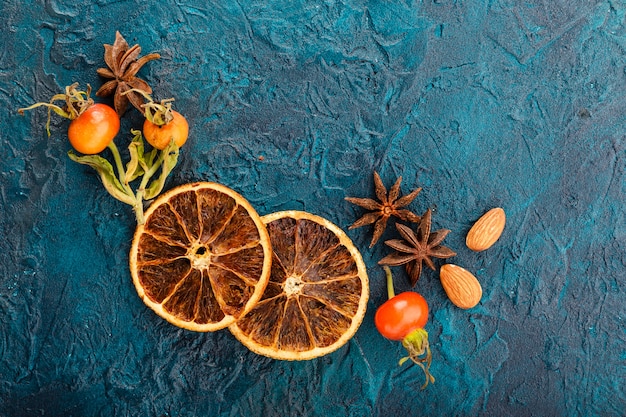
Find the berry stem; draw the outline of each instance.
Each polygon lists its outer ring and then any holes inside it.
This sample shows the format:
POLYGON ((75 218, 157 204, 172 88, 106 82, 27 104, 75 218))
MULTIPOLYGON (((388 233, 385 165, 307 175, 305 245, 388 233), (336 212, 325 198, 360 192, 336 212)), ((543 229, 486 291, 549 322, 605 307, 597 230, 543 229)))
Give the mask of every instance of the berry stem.
POLYGON ((133 210, 135 214, 137 223, 139 225, 143 225, 145 222, 143 203, 143 192, 137 191, 136 198, 136 202, 133 207, 133 210))
POLYGON ((118 148, 112 140, 108 146, 114 161, 114 165, 107 159, 99 155, 87 155, 79 156, 71 151, 67 153, 73 161, 90 166, 98 172, 105 188, 113 197, 129 205, 133 208, 138 225, 145 224, 144 201, 153 199, 162 191, 166 178, 177 163, 178 151, 176 144, 172 141, 169 147, 157 154, 155 150, 148 154, 144 154, 142 133, 138 132, 128 148, 132 158, 125 167, 118 148), (130 183, 141 176, 141 182, 135 192, 130 183), (161 174, 148 186, 151 179, 161 169, 161 174))
POLYGON ((128 184, 125 179, 126 174, 119 151, 113 140, 108 146, 108 147, 112 154, 115 162, 119 180, 128 195, 131 196, 133 195, 132 190, 128 184))
POLYGON ((389 267, 390 266, 384 265, 383 268, 385 272, 386 276, 387 287, 388 297, 390 299, 394 297, 395 293, 393 283, 393 279, 391 271, 389 267))
POLYGON ((123 165, 119 150, 113 140, 108 147, 112 154, 115 162, 118 175, 121 184, 124 189, 124 193, 128 195, 132 201, 132 205, 136 218, 138 225, 144 224, 145 220, 144 218, 143 199, 143 194, 138 191, 135 195, 126 178, 126 171, 123 165))

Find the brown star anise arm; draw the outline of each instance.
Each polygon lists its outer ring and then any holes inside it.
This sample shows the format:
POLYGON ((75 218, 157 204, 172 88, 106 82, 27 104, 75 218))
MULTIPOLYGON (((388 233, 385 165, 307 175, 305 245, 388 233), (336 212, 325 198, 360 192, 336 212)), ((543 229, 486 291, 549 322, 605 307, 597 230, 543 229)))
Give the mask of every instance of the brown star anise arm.
POLYGON ((392 203, 397 207, 401 207, 397 204, 396 200, 397 200, 400 193, 400 185, 402 180, 402 176, 399 176, 396 181, 391 188, 389 192, 388 198, 388 202, 392 203))
POLYGON ((125 83, 118 83, 117 89, 116 89, 114 97, 114 108, 119 115, 125 114, 124 113, 128 107, 129 99, 127 95, 121 94, 130 89, 125 83))
POLYGON ((381 178, 379 174, 375 171, 374 170, 374 174, 375 192, 377 197, 381 202, 383 205, 388 202, 387 190, 383 183, 381 178))
POLYGON ((133 75, 126 74, 130 65, 137 60, 141 51, 141 47, 138 45, 134 45, 124 53, 124 55, 120 57, 119 68, 119 75, 125 78, 133 75))
POLYGON ((421 260, 415 260, 417 261, 410 263, 406 263, 405 268, 409 276, 411 282, 411 286, 414 287, 417 283, 418 282, 421 275, 422 269, 422 264, 421 260))
POLYGON ((436 268, 434 263, 430 257, 427 256, 423 258, 423 262, 432 270, 436 270, 436 268))
POLYGON ((373 236, 371 242, 369 246, 370 248, 374 246, 377 242, 384 232, 386 228, 388 217, 389 216, 381 216, 379 220, 375 223, 374 228, 373 236))
POLYGON ((113 73, 117 73, 117 63, 114 56, 114 49, 115 49, 113 45, 105 44, 104 45, 104 58, 106 65, 110 68, 113 73))
POLYGON ((401 209, 399 210, 395 210, 393 211, 393 215, 404 221, 412 222, 416 223, 420 221, 421 218, 410 211, 405 209, 401 209))
POLYGON ((415 248, 419 249, 423 246, 418 237, 408 226, 396 222, 396 227, 401 236, 411 245, 415 248))
POLYGON ((114 73, 108 68, 98 68, 96 71, 99 76, 110 79, 115 79, 116 77, 114 73))
POLYGON ((431 226, 431 211, 432 210, 428 209, 423 215, 420 221, 419 225, 415 234, 418 240, 419 241, 426 245, 428 241, 428 238, 430 234, 431 226))
POLYGON ((390 247, 399 252, 415 254, 416 250, 415 248, 408 245, 404 240, 396 239, 391 239, 393 240, 389 240, 385 241, 385 244, 390 247))
POLYGON ((437 246, 429 250, 429 255, 433 257, 444 259, 456 256, 457 254, 456 252, 449 248, 444 246, 437 246))
POLYGON ((430 233, 428 240, 428 244, 430 247, 434 247, 440 245, 441 243, 450 232, 450 230, 446 229, 440 229, 440 230, 430 233))
POLYGON ((376 201, 372 199, 367 198, 345 197, 345 200, 351 203, 359 206, 364 208, 368 210, 380 210, 382 209, 382 205, 376 201))
POLYGON ((116 37, 115 41, 113 45, 104 45, 105 49, 105 61, 115 74, 120 75, 120 70, 121 60, 124 55, 129 49, 129 45, 119 31, 116 31, 116 37))
MULTIPOLYGON (((143 114, 146 110, 141 106, 145 103, 145 99, 143 95, 135 92, 131 92, 126 95, 131 104, 138 110, 143 114)), ((145 91, 143 92, 150 94, 152 91, 151 87, 143 80, 136 77, 126 83, 129 88, 145 91)))
POLYGON ((130 78, 134 77, 137 73, 147 62, 158 59, 160 58, 160 54, 156 53, 152 53, 139 58, 136 62, 132 62, 125 74, 126 77, 130 78))
POLYGON ((422 189, 421 187, 414 190, 409 194, 402 197, 396 201, 395 206, 398 207, 404 207, 411 203, 417 196, 421 191, 422 189))
POLYGON ((109 81, 105 83, 97 90, 96 95, 99 96, 104 97, 108 96, 114 92, 117 87, 118 83, 118 81, 114 79, 109 81))
POLYGON ((398 253, 394 253, 389 255, 388 255, 381 259, 378 263, 380 265, 397 266, 405 264, 415 260, 415 256, 410 254, 405 254, 405 255, 398 253))
POLYGON ((348 229, 352 229, 360 227, 374 223, 380 217, 379 213, 367 213, 348 227, 350 228, 348 229))

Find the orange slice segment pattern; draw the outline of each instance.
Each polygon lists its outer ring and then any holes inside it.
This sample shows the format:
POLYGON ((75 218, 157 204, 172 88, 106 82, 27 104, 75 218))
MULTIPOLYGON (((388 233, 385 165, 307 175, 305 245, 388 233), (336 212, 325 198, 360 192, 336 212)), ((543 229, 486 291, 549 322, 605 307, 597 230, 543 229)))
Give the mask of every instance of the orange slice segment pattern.
POLYGON ((146 224, 137 228, 130 255, 131 273, 138 293, 147 305, 163 318, 180 327, 198 331, 213 331, 226 327, 251 308, 259 300, 268 281, 271 268, 271 247, 266 229, 259 216, 245 199, 231 189, 215 183, 197 183, 181 186, 159 197, 146 212, 146 224))
POLYGON ((263 217, 269 234, 273 250, 272 271, 269 282, 261 299, 250 311, 229 328, 240 341, 254 352, 278 359, 297 360, 310 359, 332 352, 347 342, 357 330, 365 313, 369 290, 365 266, 358 251, 342 230, 327 220, 305 212, 289 211, 276 213, 263 217))

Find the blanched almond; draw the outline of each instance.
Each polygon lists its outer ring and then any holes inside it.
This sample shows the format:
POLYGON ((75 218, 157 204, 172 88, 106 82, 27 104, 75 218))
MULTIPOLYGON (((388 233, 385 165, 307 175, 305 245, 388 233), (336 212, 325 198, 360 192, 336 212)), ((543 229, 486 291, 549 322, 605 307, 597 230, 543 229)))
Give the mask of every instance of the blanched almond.
POLYGON ((492 246, 500 237, 504 229, 506 221, 506 216, 504 210, 500 207, 491 209, 480 218, 476 222, 469 231, 466 238, 466 244, 468 248, 474 251, 482 251, 492 246))
POLYGON ((440 269, 440 280, 445 291, 451 302, 458 307, 464 309, 469 309, 475 306, 480 302, 482 295, 482 289, 480 284, 474 275, 462 267, 452 264, 444 264, 440 269))

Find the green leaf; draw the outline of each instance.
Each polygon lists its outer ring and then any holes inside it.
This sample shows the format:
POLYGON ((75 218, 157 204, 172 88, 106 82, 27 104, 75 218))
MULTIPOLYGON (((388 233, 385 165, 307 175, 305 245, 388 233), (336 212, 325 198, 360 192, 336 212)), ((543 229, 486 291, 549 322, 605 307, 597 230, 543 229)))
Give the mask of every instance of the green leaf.
MULTIPOLYGON (((155 148, 153 148, 151 152, 146 155, 144 155, 144 161, 146 165, 146 167, 150 167, 154 164, 156 156, 158 155, 159 150, 155 148)), ((145 168, 147 172, 149 168, 145 168)))
POLYGON ((135 197, 127 193, 115 174, 113 167, 109 161, 98 155, 88 155, 80 156, 69 150, 68 155, 70 159, 78 163, 92 167, 97 171, 106 190, 115 198, 123 202, 132 206, 136 203, 135 197))
POLYGON ((130 159, 126 167, 126 172, 124 180, 127 185, 131 182, 145 173, 146 167, 144 160, 144 144, 141 132, 139 132, 134 137, 129 146, 130 159))
POLYGON ((173 139, 168 146, 162 152, 161 172, 160 176, 152 181, 146 189, 145 196, 145 200, 151 200, 160 194, 165 184, 166 179, 177 163, 179 155, 179 148, 173 139))

